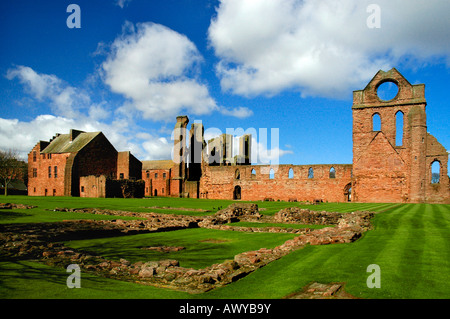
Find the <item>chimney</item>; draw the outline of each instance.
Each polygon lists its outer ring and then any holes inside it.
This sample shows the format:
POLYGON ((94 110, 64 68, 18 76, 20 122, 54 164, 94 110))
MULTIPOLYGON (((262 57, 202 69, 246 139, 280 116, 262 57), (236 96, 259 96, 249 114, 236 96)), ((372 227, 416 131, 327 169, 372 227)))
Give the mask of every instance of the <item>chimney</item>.
POLYGON ((76 129, 71 129, 70 132, 70 142, 72 142, 79 134, 84 133, 83 131, 75 130, 76 129))

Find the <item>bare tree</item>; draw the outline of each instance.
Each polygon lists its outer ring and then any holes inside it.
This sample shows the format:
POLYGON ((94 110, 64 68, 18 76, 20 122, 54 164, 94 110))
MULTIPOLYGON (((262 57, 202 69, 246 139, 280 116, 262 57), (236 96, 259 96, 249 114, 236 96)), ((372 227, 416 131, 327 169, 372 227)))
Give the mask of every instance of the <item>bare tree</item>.
POLYGON ((5 190, 5 197, 8 193, 7 190, 10 183, 14 180, 24 179, 26 172, 25 168, 27 164, 19 159, 18 153, 14 150, 10 150, 6 151, 0 150, 0 181, 3 185, 5 190))

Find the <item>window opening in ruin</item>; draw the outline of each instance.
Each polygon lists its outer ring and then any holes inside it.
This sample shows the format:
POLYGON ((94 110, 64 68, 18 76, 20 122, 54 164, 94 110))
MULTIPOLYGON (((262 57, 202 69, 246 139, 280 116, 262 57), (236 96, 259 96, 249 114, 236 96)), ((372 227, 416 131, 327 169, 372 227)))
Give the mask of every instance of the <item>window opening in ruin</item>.
POLYGON ((335 178, 336 176, 336 172, 334 168, 335 167, 331 167, 330 171, 329 172, 329 178, 335 178))
POLYGON ((33 151, 33 162, 36 162, 37 158, 36 151, 33 151))
POLYGON ((241 188, 238 184, 237 186, 235 186, 233 193, 233 199, 236 200, 240 200, 241 198, 241 188))
POLYGON ((392 81, 385 81, 377 87, 377 94, 378 98, 382 101, 389 101, 395 98, 397 95, 399 91, 398 85, 392 81))
POLYGON ((256 177, 256 170, 254 169, 252 169, 251 173, 251 177, 256 177))
POLYGON ((314 178, 314 172, 312 167, 310 167, 308 171, 308 179, 310 179, 314 178))
POLYGON ((403 135, 404 129, 403 131, 404 116, 403 112, 399 111, 396 114, 396 146, 402 146, 403 144, 403 135))
POLYGON ((52 169, 50 165, 48 168, 48 176, 50 179, 52 174, 51 171, 52 169))
POLYGON ((57 178, 57 166, 54 166, 54 178, 57 178))
POLYGON ((240 172, 238 168, 235 172, 235 177, 238 181, 240 178, 240 172))
POLYGON ((81 192, 84 192, 84 186, 81 186, 81 192))
POLYGON ((289 179, 293 179, 294 177, 294 173, 293 168, 290 168, 289 170, 288 177, 289 179))
POLYGON ((166 173, 163 173, 163 179, 166 179, 166 173))
POLYGON ((379 114, 378 113, 374 113, 372 117, 372 131, 381 131, 381 118, 379 114))
POLYGON ((273 169, 270 169, 269 175, 269 179, 274 179, 275 175, 274 177, 275 174, 273 169))
POLYGON ((120 173, 120 179, 124 179, 124 173, 120 173))
POLYGON ((431 184, 439 184, 440 182, 440 162, 436 160, 432 162, 431 167, 431 184))

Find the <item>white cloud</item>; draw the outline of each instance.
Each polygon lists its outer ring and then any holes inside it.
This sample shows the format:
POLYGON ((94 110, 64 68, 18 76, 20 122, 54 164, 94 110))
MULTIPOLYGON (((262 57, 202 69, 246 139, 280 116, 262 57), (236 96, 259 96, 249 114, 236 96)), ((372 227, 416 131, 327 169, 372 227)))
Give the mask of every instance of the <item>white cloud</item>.
POLYGON ((253 111, 246 107, 239 107, 230 109, 224 108, 223 107, 220 109, 220 113, 227 116, 231 116, 243 119, 249 117, 253 115, 253 111))
POLYGON ((197 75, 199 70, 198 65, 203 59, 195 46, 187 37, 161 25, 150 23, 146 23, 134 25, 127 23, 124 27, 123 34, 115 40, 111 47, 112 51, 102 66, 104 72, 103 76, 105 83, 109 85, 112 91, 124 95, 129 101, 129 105, 140 111, 144 118, 155 120, 173 120, 183 109, 197 115, 208 114, 218 109, 216 103, 209 93, 207 86, 199 81, 197 75))
POLYGON ((24 85, 30 95, 39 101, 45 101, 49 100, 52 111, 58 116, 73 118, 79 116, 79 111, 84 108, 86 108, 91 104, 90 97, 83 90, 77 89, 65 83, 55 75, 42 74, 38 73, 31 68, 26 66, 18 66, 8 70, 6 76, 9 80, 18 79, 22 85, 24 85))
POLYGON ((450 2, 441 0, 421 1, 380 0, 375 2, 381 7, 381 29, 369 29, 366 22, 371 13, 366 11, 372 0, 350 0, 346 1, 324 0, 262 0, 258 1, 222 0, 208 30, 208 37, 211 46, 220 60, 215 68, 223 89, 239 95, 250 96, 263 94, 272 95, 287 89, 297 89, 304 95, 313 95, 333 97, 347 96, 355 89, 359 89, 380 69, 386 70, 404 63, 405 57, 413 61, 408 67, 431 61, 446 61, 450 67, 450 20, 447 15, 450 10, 450 2))
POLYGON ((116 0, 116 3, 115 4, 121 8, 123 9, 126 6, 132 1, 130 0, 116 0))

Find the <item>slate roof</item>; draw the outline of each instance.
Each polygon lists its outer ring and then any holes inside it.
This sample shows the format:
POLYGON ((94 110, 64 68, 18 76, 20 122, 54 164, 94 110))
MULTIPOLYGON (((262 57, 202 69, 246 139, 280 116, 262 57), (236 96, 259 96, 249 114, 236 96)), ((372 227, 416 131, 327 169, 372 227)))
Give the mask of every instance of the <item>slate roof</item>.
POLYGON ((173 160, 152 160, 148 161, 142 161, 142 170, 151 170, 164 169, 168 170, 172 168, 177 164, 172 161, 173 160))
POLYGON ((97 136, 102 132, 80 132, 73 141, 70 141, 70 134, 61 134, 54 138, 50 143, 41 153, 75 153, 80 151, 84 147, 88 144, 97 136))

